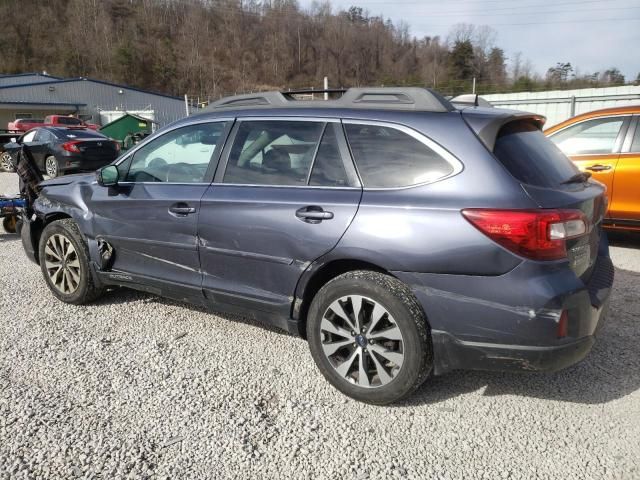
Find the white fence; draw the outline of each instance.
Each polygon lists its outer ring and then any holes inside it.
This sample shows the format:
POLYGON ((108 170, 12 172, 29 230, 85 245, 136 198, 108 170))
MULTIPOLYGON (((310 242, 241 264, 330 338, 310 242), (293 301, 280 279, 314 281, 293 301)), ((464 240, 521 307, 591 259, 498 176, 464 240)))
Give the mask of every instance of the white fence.
POLYGON ((605 108, 633 105, 640 105, 640 86, 622 86, 618 87, 593 88, 570 90, 559 90, 539 92, 529 92, 481 95, 487 100, 492 103, 495 107, 529 111, 543 115, 547 117, 546 127, 552 126, 578 114, 605 108))

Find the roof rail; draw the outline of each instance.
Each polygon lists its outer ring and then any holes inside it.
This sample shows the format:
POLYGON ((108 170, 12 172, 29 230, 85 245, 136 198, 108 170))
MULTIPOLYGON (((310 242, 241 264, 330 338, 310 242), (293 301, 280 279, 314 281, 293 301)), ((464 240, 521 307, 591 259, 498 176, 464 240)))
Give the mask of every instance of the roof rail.
POLYGON ((210 104, 204 111, 209 111, 227 108, 267 108, 290 107, 325 108, 357 108, 380 109, 407 110, 435 112, 446 112, 454 110, 453 105, 441 95, 429 89, 416 87, 357 87, 359 88, 320 90, 298 90, 285 92, 271 91, 225 97, 210 104), (326 92, 331 93, 342 93, 341 98, 326 100, 298 100, 293 95, 316 93, 321 94, 326 92))

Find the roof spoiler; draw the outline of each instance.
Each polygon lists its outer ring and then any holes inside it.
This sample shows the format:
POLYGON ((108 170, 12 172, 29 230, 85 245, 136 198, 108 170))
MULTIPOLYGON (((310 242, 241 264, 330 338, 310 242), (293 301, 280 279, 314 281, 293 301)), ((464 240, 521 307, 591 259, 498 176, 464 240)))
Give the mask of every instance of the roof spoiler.
POLYGON ((332 107, 337 108, 371 108, 433 112, 449 112, 454 110, 453 105, 438 93, 426 88, 410 87, 374 87, 370 88, 328 89, 327 93, 342 93, 341 97, 324 101, 306 100, 297 99, 295 95, 308 94, 323 94, 325 90, 297 90, 286 92, 272 91, 226 97, 210 104, 204 111, 218 110, 225 108, 309 107, 314 108, 332 107))
POLYGON ((541 130, 547 118, 538 114, 528 112, 504 109, 481 109, 466 109, 461 111, 462 117, 469 127, 475 132, 478 137, 489 150, 493 151, 497 137, 501 129, 506 125, 512 122, 521 121, 526 121, 531 123, 541 130))

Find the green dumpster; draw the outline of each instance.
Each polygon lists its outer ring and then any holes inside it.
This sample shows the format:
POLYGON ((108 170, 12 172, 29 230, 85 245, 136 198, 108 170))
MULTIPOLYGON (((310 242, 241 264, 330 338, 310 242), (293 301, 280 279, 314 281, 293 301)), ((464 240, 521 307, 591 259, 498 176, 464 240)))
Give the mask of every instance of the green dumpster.
POLYGON ((129 149, 144 137, 152 133, 152 127, 153 121, 130 113, 125 113, 123 116, 107 124, 100 128, 100 132, 113 139, 119 141, 123 150, 129 149))

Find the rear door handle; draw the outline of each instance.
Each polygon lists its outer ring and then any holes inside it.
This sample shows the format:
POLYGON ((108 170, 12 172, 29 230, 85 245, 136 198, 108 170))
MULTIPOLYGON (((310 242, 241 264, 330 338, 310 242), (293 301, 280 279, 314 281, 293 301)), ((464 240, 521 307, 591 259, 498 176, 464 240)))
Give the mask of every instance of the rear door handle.
POLYGON ((182 202, 178 202, 169 207, 169 212, 177 216, 183 217, 196 212, 196 208, 190 206, 186 203, 182 202))
POLYGON ((587 167, 586 166, 586 170, 595 171, 601 171, 610 170, 612 167, 608 165, 605 165, 597 164, 587 167))
POLYGON ((318 223, 323 220, 327 220, 335 218, 333 212, 325 211, 322 207, 316 206, 309 206, 298 209, 295 213, 296 217, 308 223, 318 223))

